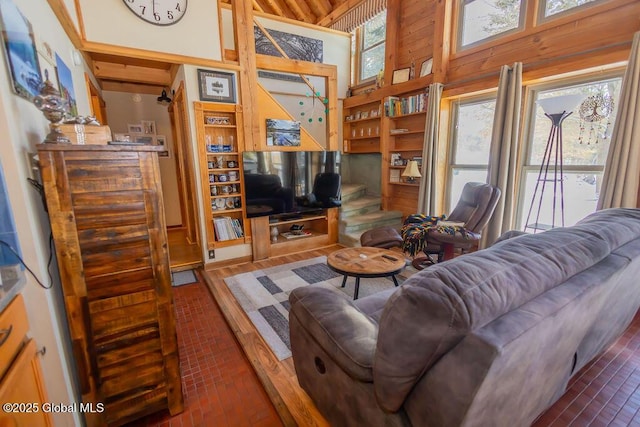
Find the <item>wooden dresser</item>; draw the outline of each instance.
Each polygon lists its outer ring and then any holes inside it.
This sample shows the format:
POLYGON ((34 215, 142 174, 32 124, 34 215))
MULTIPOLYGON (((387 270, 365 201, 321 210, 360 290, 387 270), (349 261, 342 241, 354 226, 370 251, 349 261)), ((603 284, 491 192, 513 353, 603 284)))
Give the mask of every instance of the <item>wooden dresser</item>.
POLYGON ((157 154, 161 147, 154 146, 68 145, 42 144, 38 146, 40 165, 65 300, 68 323, 83 401, 104 404, 104 413, 84 413, 88 425, 120 425, 153 412, 167 408, 171 414, 182 412, 183 405, 164 211, 157 154))
POLYGON ((8 305, 0 315, 0 403, 11 406, 0 411, 0 426, 24 426, 37 427, 52 426, 51 415, 43 405, 49 403, 44 385, 35 342, 26 336, 29 326, 23 298, 19 293, 8 305))

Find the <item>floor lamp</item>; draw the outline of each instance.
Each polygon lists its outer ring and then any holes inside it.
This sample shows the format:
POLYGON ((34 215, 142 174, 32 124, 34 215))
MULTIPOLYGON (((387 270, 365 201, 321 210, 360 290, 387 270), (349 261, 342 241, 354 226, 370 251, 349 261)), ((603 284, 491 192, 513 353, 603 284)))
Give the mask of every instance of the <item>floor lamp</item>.
POLYGON ((543 99, 537 101, 552 124, 546 145, 525 225, 525 231, 530 228, 534 233, 540 230, 545 230, 556 227, 556 219, 558 204, 560 209, 560 226, 564 226, 564 192, 562 130, 562 124, 565 119, 572 114, 573 110, 585 96, 582 95, 566 95, 543 99), (541 224, 539 219, 546 187, 551 181, 553 185, 552 210, 551 224, 541 224), (535 222, 529 222, 535 209, 535 222), (553 155, 553 167, 551 165, 553 155), (550 167, 554 169, 550 172, 550 167))

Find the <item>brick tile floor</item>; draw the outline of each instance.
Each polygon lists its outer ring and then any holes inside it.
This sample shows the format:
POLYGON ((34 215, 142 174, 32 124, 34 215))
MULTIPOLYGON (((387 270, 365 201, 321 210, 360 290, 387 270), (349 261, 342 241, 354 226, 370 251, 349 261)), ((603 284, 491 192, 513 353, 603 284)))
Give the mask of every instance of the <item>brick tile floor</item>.
POLYGON ((196 283, 173 288, 176 311, 176 321, 185 408, 183 412, 173 417, 166 411, 154 414, 129 424, 130 427, 150 427, 154 426, 169 427, 181 426, 226 427, 261 427, 282 426, 281 422, 272 404, 217 305, 203 283, 196 283))
MULTIPOLYGON (((218 307, 204 284, 199 283, 174 288, 178 337, 185 408, 183 413, 172 417, 165 411, 147 417, 130 424, 130 427, 170 426, 239 427, 246 426, 269 427, 282 425, 277 414, 218 307)), ((586 366, 572 378, 567 392, 548 410, 537 419, 532 427, 595 426, 640 426, 640 315, 638 313, 628 329, 608 350, 586 366)))

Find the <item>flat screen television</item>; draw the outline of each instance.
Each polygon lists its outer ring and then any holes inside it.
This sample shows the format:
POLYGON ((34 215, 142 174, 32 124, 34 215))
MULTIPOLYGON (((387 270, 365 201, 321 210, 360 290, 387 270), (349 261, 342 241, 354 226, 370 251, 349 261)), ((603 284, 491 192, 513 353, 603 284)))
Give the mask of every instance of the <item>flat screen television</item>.
POLYGON ((335 178, 334 183, 338 186, 336 194, 340 195, 340 153, 336 151, 252 151, 243 153, 243 172, 245 191, 245 202, 247 217, 268 216, 279 218, 294 217, 301 214, 320 210, 331 206, 327 202, 321 203, 314 197, 313 190, 314 182, 319 174, 335 178))

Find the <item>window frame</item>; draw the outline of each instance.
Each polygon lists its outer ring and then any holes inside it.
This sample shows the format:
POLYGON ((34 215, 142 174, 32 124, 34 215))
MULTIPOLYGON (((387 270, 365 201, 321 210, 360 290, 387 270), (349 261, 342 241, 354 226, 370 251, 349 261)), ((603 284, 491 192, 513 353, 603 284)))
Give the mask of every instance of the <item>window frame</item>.
POLYGON ((453 170, 482 171, 488 174, 489 161, 488 157, 486 164, 477 163, 471 164, 461 164, 455 163, 458 138, 458 120, 460 113, 460 105, 479 104, 497 99, 497 92, 493 91, 475 95, 453 99, 450 101, 450 113, 447 156, 446 169, 447 167, 444 200, 445 212, 450 212, 453 208, 457 200, 452 200, 451 193, 453 186, 453 170))
POLYGON ((540 24, 547 22, 569 15, 576 13, 579 13, 589 8, 602 4, 606 2, 606 0, 594 0, 590 2, 570 8, 561 12, 552 15, 546 16, 545 11, 548 0, 540 0, 538 3, 537 18, 537 22, 540 24))
MULTIPOLYGON (((522 218, 528 209, 530 200, 525 200, 526 193, 527 173, 539 174, 541 163, 531 163, 530 159, 533 148, 534 129, 537 93, 552 90, 559 90, 563 88, 618 78, 623 79, 624 73, 624 68, 619 68, 596 74, 592 73, 575 77, 555 80, 536 85, 526 86, 526 100, 523 111, 523 128, 521 146, 522 155, 518 163, 517 198, 515 209, 515 227, 519 230, 524 230, 526 218, 522 218)), ((605 165, 572 165, 563 163, 563 173, 568 174, 582 173, 586 174, 603 173, 605 165)), ((553 172, 554 167, 550 164, 549 171, 553 172)))
POLYGON ((464 5, 465 0, 458 0, 456 3, 457 14, 456 25, 456 39, 455 48, 456 52, 461 52, 496 40, 509 35, 519 32, 524 31, 526 26, 527 6, 527 0, 520 0, 520 13, 517 27, 505 31, 476 41, 465 45, 463 45, 463 34, 465 10, 464 5))
POLYGON ((356 51, 354 55, 353 68, 355 71, 352 77, 354 86, 367 83, 374 82, 376 78, 376 75, 362 80, 363 63, 364 65, 363 56, 364 54, 381 45, 383 45, 385 50, 385 55, 383 58, 383 72, 386 61, 386 31, 387 21, 386 17, 387 11, 386 9, 372 17, 354 30, 355 44, 356 51), (364 26, 373 19, 382 14, 385 14, 385 36, 381 41, 365 49, 364 48, 364 26))

